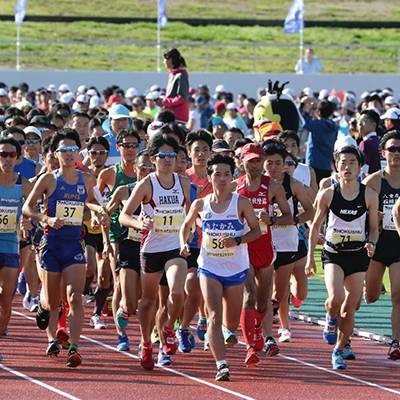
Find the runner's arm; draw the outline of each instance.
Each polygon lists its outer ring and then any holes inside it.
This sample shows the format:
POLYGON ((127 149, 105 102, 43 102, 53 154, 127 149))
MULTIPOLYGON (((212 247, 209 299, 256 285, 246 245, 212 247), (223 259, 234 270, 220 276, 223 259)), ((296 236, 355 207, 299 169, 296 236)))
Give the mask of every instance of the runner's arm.
POLYGON ((291 181, 291 185, 293 193, 302 206, 304 211, 299 217, 299 225, 312 220, 315 214, 315 211, 311 202, 304 187, 300 182, 296 181, 292 177, 291 181))
POLYGON ((375 251, 377 242, 379 237, 379 230, 378 213, 379 199, 377 193, 371 189, 367 187, 366 190, 366 197, 368 209, 369 225, 369 234, 368 241, 366 245, 369 257, 372 257, 375 251))
POLYGON ((400 196, 399 198, 396 202, 392 210, 392 214, 394 222, 398 234, 400 237, 400 196))
POLYGON ((277 203, 282 214, 281 216, 276 218, 275 225, 292 225, 294 221, 291 212, 289 205, 287 201, 285 192, 283 187, 280 183, 276 181, 271 179, 270 182, 270 187, 271 191, 270 196, 271 198, 275 198, 276 203, 277 203))
POLYGON ((179 233, 181 249, 181 253, 184 257, 190 255, 190 252, 188 242, 191 232, 191 228, 195 222, 198 217, 200 217, 201 212, 203 208, 204 203, 203 199, 196 199, 192 204, 181 228, 179 233))
POLYGON ((117 188, 115 192, 113 194, 110 200, 107 204, 106 209, 109 215, 111 216, 116 209, 120 206, 123 200, 127 200, 129 196, 129 192, 128 187, 129 186, 125 185, 117 188))

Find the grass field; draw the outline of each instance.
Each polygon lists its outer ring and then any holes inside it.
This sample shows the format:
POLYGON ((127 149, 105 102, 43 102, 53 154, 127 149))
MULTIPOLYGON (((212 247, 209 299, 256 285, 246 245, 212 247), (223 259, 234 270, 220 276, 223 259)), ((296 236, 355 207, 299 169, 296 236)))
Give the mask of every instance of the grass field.
MULTIPOLYGON (((278 2, 270 0, 253 0, 246 2, 239 0, 214 1, 210 0, 165 0, 167 15, 171 18, 213 18, 246 19, 284 19, 293 0, 282 0, 278 2)), ((157 0, 115 0, 111 3, 107 0, 95 0, 84 2, 77 0, 33 0, 28 2, 27 11, 31 15, 96 16, 129 17, 141 17, 156 18, 157 0)), ((305 0, 306 14, 306 20, 388 20, 397 21, 400 16, 400 6, 398 2, 389 0, 370 1, 350 0, 337 0, 333 3, 329 0, 305 0)), ((14 14, 14 8, 17 0, 2 0, 0 14, 7 15, 14 14)))
MULTIPOLYGON (((285 35, 281 27, 255 27, 220 26, 193 27, 183 23, 170 23, 162 31, 162 41, 175 43, 187 60, 190 71, 229 72, 292 72, 298 56, 298 35, 285 35), (204 42, 211 44, 230 43, 263 44, 264 46, 247 47, 203 46, 204 42), (196 43, 201 46, 191 47, 179 44, 186 42, 196 43), (273 47, 274 44, 291 44, 295 47, 273 47), (211 57, 220 57, 206 61, 207 51, 211 57)), ((90 22, 58 23, 46 23, 24 22, 21 26, 21 40, 31 40, 116 41, 156 41, 156 24, 148 23, 124 24, 110 24, 90 22)), ((64 57, 67 48, 62 44, 22 44, 22 59, 23 69, 112 70, 111 54, 113 50, 111 46, 106 44, 86 45, 79 44, 67 45, 68 61, 64 57), (96 56, 89 58, 84 56, 89 54, 96 56)), ((397 46, 400 42, 400 30, 390 29, 361 30, 354 29, 306 28, 304 34, 305 45, 310 44, 328 45, 337 44, 392 45, 397 46)), ((352 73, 399 73, 399 47, 375 49, 367 48, 353 49, 353 58, 375 58, 369 61, 353 59, 352 73)), ((156 46, 147 46, 116 44, 114 48, 115 59, 113 67, 117 71, 154 71, 156 67, 156 46), (126 58, 143 56, 147 58, 126 58)), ((315 49, 318 56, 323 60, 326 73, 348 73, 350 69, 348 58, 350 49, 334 47, 321 47, 315 49)), ((15 43, 0 43, 0 69, 15 68, 15 43)), ((16 31, 14 22, 2 22, 2 32, 1 39, 15 39, 16 31)))

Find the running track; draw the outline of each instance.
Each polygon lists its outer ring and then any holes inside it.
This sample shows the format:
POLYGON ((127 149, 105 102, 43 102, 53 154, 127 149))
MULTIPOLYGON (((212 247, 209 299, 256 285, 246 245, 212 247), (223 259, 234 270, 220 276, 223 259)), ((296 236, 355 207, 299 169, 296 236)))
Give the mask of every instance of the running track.
POLYGON ((144 371, 137 360, 138 328, 136 316, 132 318, 128 331, 132 349, 130 353, 120 353, 116 351, 116 333, 110 317, 106 319, 109 326, 108 330, 96 331, 89 327, 89 318, 91 306, 87 306, 84 330, 80 345, 80 352, 83 357, 83 364, 74 371, 66 367, 66 351, 62 350, 59 359, 49 359, 45 354, 47 341, 45 333, 37 328, 31 314, 20 306, 23 297, 17 295, 14 302, 14 310, 10 322, 8 336, 0 338, 0 350, 5 359, 0 364, 0 399, 96 399, 144 398, 161 399, 232 399, 236 398, 251 399, 383 399, 400 398, 400 363, 386 360, 387 346, 354 337, 352 344, 358 360, 348 362, 349 369, 343 373, 331 370, 330 357, 332 348, 322 341, 322 328, 302 322, 292 321, 293 342, 281 344, 281 355, 267 359, 265 353, 260 354, 261 362, 258 368, 249 370, 244 367, 245 348, 243 343, 227 350, 227 357, 231 370, 231 382, 215 383, 215 365, 209 351, 204 353, 201 342, 190 354, 179 353, 172 357, 174 364, 168 368, 157 368, 153 371, 144 371))

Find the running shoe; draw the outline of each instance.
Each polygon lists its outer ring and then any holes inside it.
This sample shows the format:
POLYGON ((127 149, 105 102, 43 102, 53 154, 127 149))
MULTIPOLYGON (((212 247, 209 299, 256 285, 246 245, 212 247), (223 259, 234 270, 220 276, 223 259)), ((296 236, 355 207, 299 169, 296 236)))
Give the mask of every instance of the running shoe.
POLYGON ((42 330, 46 330, 48 326, 50 317, 50 312, 42 308, 42 306, 40 302, 39 301, 39 306, 36 314, 36 318, 37 326, 42 330))
POLYGON ((180 322, 179 319, 176 319, 175 323, 174 324, 174 330, 176 331, 178 330, 180 326, 180 322))
POLYGON ((3 359, 3 357, 0 352, 0 361, 4 360, 3 359))
POLYGON ((36 313, 38 311, 40 299, 39 296, 35 296, 37 297, 32 298, 31 303, 32 304, 30 308, 30 312, 36 313))
POLYGON ((230 374, 229 367, 225 364, 223 364, 218 368, 217 373, 215 379, 217 381, 230 381, 230 374))
POLYGON ((230 346, 230 347, 235 345, 238 343, 238 339, 236 333, 229 330, 225 327, 223 325, 223 332, 225 344, 226 346, 230 346))
POLYGON ((344 346, 343 353, 343 359, 349 360, 353 360, 356 359, 356 356, 352 349, 350 342, 350 341, 344 346))
POLYGON ((302 300, 298 300, 292 293, 291 295, 291 301, 292 305, 296 308, 300 308, 303 303, 303 301, 302 300))
POLYGON ((32 305, 32 297, 30 292, 28 291, 26 291, 25 296, 24 296, 22 304, 25 309, 29 311, 31 309, 32 305))
POLYGON ((329 317, 327 313, 326 316, 326 321, 323 333, 323 337, 326 343, 331 345, 335 345, 337 340, 337 319, 333 320, 332 321, 329 317))
POLYGON ((175 332, 173 328, 168 328, 164 326, 163 333, 162 331, 163 339, 163 349, 164 353, 168 355, 172 355, 176 353, 177 347, 175 339, 175 332))
POLYGON ((68 353, 67 362, 67 366, 72 368, 76 368, 78 366, 82 363, 82 358, 78 352, 78 351, 74 349, 70 349, 68 353))
POLYGON ((190 329, 189 330, 190 334, 189 339, 189 341, 191 345, 192 349, 195 348, 196 344, 195 337, 193 333, 192 333, 190 329))
POLYGON ((264 339, 261 325, 255 327, 254 344, 254 349, 258 352, 263 350, 265 342, 265 339, 264 339))
POLYGON ((48 345, 46 352, 46 355, 50 357, 51 358, 57 358, 59 355, 60 351, 60 347, 57 340, 51 340, 48 345))
POLYGON ((129 341, 128 336, 124 333, 118 335, 118 343, 117 350, 120 351, 130 351, 129 341))
POLYGON ((283 328, 281 331, 281 336, 280 334, 279 341, 280 343, 285 342, 291 343, 291 330, 287 328, 283 328))
POLYGON ((89 325, 92 327, 94 327, 95 330, 106 329, 108 328, 107 324, 101 319, 100 315, 96 314, 93 314, 90 319, 89 325))
POLYGON ((273 316, 273 325, 280 325, 280 319, 278 315, 274 315, 276 316, 273 316))
POLYGON ((271 357, 280 353, 280 350, 274 338, 270 337, 269 336, 266 340, 266 350, 265 348, 266 355, 271 357))
POLYGON ((108 317, 106 316, 112 316, 112 300, 113 296, 111 295, 106 298, 106 301, 103 307, 102 314, 102 316, 108 317))
POLYGON ((196 332, 197 336, 201 342, 205 340, 205 335, 207 331, 207 320, 204 318, 200 318, 197 325, 196 332))
POLYGON ((204 343, 204 351, 208 351, 209 349, 209 343, 208 336, 209 335, 205 334, 204 343))
POLYGON ((151 334, 151 341, 153 344, 157 344, 160 343, 160 339, 158 331, 156 326, 154 326, 151 334))
POLYGON ((85 307, 88 302, 90 298, 90 295, 88 294, 82 294, 82 306, 85 307))
POLYGON ((65 328, 59 328, 56 333, 56 337, 57 341, 61 346, 64 349, 69 349, 70 344, 69 341, 70 336, 69 335, 65 328))
POLYGON ((254 347, 250 347, 247 351, 247 353, 245 359, 245 363, 246 367, 250 368, 254 368, 256 367, 260 360, 254 347))
POLYGON ((117 326, 121 329, 126 329, 128 325, 129 321, 130 314, 123 311, 123 310, 120 306, 116 314, 116 322, 117 326))
POLYGON ((155 362, 153 356, 153 349, 151 345, 147 347, 143 346, 143 344, 141 343, 138 350, 138 355, 140 362, 141 367, 146 370, 153 370, 154 368, 155 362))
POLYGON ((164 354, 164 353, 161 348, 158 357, 158 362, 157 362, 159 365, 166 366, 172 365, 172 361, 169 355, 164 354))
POLYGON ((21 295, 25 295, 27 291, 25 275, 24 272, 21 272, 19 275, 17 285, 17 290, 21 295))
POLYGON ((385 294, 386 293, 386 289, 384 284, 382 282, 381 290, 381 294, 385 294))
POLYGON ((3 336, 6 336, 7 335, 9 330, 7 325, 5 329, 4 328, 3 336))
POLYGON ((180 352, 187 353, 191 352, 192 348, 190 341, 191 332, 187 329, 181 329, 179 328, 176 335, 178 339, 179 342, 178 347, 180 352))
POLYGON ((333 369, 347 369, 347 365, 346 364, 343 360, 343 350, 340 350, 334 349, 332 355, 332 361, 333 369))
POLYGON ((276 316, 278 312, 279 308, 279 302, 278 302, 275 300, 271 300, 271 304, 273 312, 273 316, 276 316))
POLYGON ((399 341, 395 340, 393 340, 391 344, 390 348, 388 352, 388 359, 395 361, 400 359, 400 350, 399 341))

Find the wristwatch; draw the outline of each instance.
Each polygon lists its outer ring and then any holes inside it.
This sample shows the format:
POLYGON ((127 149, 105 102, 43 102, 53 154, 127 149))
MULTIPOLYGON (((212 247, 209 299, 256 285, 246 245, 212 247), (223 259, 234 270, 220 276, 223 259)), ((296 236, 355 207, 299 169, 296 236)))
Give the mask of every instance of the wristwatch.
POLYGON ((242 240, 242 238, 240 237, 235 237, 236 245, 237 246, 239 246, 241 244, 242 240))
POLYGON ((275 216, 271 216, 273 217, 270 217, 271 224, 270 225, 272 226, 276 223, 277 219, 275 216))

